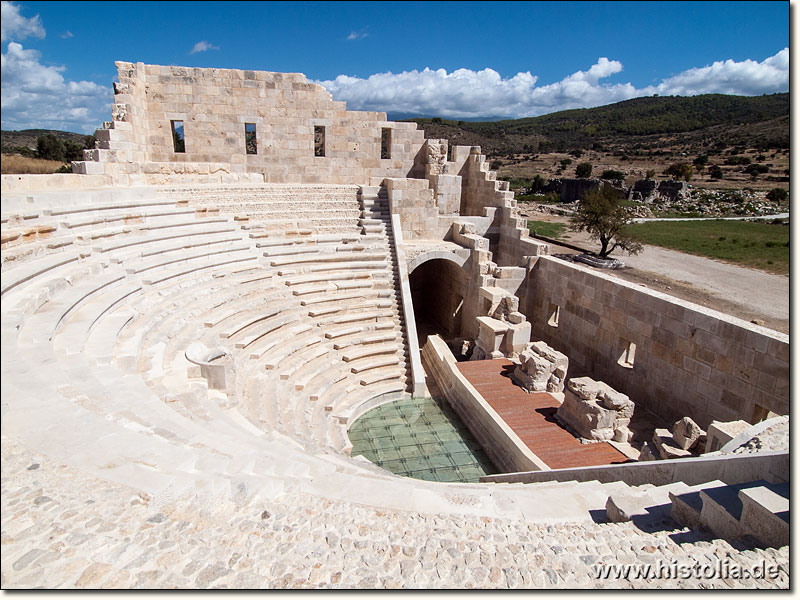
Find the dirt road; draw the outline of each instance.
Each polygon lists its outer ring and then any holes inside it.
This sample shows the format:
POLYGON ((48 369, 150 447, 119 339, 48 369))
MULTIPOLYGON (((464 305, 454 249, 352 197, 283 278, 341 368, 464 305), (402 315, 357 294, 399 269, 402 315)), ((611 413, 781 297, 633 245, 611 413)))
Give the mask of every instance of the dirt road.
MULTIPOLYGON (((617 271, 607 272, 629 281, 646 285, 651 288, 750 321, 756 321, 768 327, 789 334, 789 298, 790 282, 788 276, 776 275, 715 260, 648 245, 639 256, 613 255, 626 263, 626 268, 617 271)), ((567 242, 595 251, 598 245, 590 241, 587 234, 570 232, 561 237, 567 242)), ((568 222, 565 218, 530 212, 531 219, 559 222, 568 222)), ((576 253, 554 245, 550 253, 576 253)))

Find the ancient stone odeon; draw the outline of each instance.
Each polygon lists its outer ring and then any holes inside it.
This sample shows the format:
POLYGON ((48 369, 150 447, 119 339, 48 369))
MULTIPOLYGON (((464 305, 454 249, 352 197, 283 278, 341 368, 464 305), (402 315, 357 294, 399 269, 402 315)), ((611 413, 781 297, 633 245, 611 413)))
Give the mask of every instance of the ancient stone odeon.
MULTIPOLYGON (((788 588, 789 341, 786 335, 635 285, 602 271, 551 256, 549 246, 530 238, 507 183, 497 180, 479 149, 427 138, 413 123, 387 121, 384 113, 351 111, 301 74, 157 66, 119 62, 112 115, 71 175, 2 175, 2 587, 7 588, 698 588, 788 588), (431 477, 402 476, 353 451, 352 424, 391 403, 433 395, 457 414, 497 469, 471 481, 435 479, 437 455, 422 456, 431 477), (506 418, 494 389, 515 398, 517 418, 506 418), (605 462, 571 460, 604 452, 605 462), (548 430, 522 430, 532 418, 548 430), (664 459, 653 439, 675 451, 664 459)), ((415 432, 406 437, 419 452, 428 447, 415 432)))

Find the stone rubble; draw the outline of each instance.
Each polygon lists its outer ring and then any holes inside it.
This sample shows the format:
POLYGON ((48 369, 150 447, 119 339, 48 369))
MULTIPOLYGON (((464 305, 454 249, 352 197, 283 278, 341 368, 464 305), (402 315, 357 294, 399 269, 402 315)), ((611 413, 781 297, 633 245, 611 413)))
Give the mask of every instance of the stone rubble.
POLYGON ((677 421, 673 426, 673 439, 678 446, 685 450, 690 450, 696 447, 701 448, 705 447, 706 432, 701 429, 690 417, 685 417, 677 421))
POLYGON ((527 348, 519 356, 520 363, 515 369, 511 378, 527 392, 539 392, 560 393, 564 391, 564 385, 569 364, 568 357, 562 353, 555 350, 542 341, 538 341, 529 344, 527 348))
POLYGON ((630 442, 634 433, 628 428, 635 407, 634 403, 624 394, 618 392, 603 382, 595 381, 588 377, 568 379, 563 403, 556 412, 556 419, 578 432, 580 436, 590 441, 605 441, 630 442))

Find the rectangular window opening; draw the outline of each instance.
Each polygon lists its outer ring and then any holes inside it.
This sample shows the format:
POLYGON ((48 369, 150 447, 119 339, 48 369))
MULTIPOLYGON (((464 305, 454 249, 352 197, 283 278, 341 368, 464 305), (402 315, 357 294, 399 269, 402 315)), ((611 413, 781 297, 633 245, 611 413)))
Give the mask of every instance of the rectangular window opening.
POLYGON ((325 126, 314 126, 314 157, 325 157, 325 126))
POLYGON ((257 145, 256 124, 252 123, 245 123, 245 144, 246 154, 257 154, 257 145))
POLYGON ((391 157, 392 132, 391 128, 382 128, 381 141, 381 159, 390 159, 391 157))
POLYGON ((185 153, 185 146, 184 125, 182 120, 170 120, 171 126, 174 153, 185 153))
POLYGON ((558 327, 559 322, 560 308, 557 304, 550 304, 549 312, 550 314, 548 321, 548 325, 554 327, 558 327))
POLYGON ((626 340, 622 340, 622 345, 624 349, 618 361, 618 364, 626 368, 633 368, 635 359, 636 345, 632 342, 627 342, 626 340))

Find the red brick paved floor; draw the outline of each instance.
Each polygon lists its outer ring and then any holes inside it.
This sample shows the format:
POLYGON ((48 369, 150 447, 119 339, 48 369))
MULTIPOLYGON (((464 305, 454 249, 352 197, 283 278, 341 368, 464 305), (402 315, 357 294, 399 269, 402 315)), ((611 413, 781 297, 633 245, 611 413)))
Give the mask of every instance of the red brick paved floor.
POLYGON ((510 375, 516 365, 505 359, 461 362, 457 365, 459 370, 529 448, 552 469, 589 466, 627 462, 627 457, 607 442, 584 444, 555 422, 555 413, 560 403, 549 393, 527 393, 510 379, 510 375))

